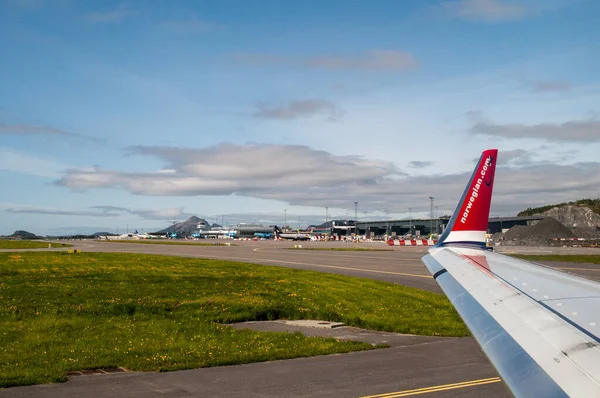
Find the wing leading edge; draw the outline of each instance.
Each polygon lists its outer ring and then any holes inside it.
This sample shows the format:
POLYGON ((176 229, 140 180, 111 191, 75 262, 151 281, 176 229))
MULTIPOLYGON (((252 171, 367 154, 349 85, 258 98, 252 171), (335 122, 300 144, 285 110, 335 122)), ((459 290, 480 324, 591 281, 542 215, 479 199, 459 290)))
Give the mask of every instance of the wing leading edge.
POLYGON ((482 155, 448 226, 437 245, 430 249, 423 261, 515 396, 522 397, 556 397, 567 396, 600 397, 600 310, 600 284, 586 279, 485 250, 485 236, 493 186, 497 150, 486 150, 482 155))

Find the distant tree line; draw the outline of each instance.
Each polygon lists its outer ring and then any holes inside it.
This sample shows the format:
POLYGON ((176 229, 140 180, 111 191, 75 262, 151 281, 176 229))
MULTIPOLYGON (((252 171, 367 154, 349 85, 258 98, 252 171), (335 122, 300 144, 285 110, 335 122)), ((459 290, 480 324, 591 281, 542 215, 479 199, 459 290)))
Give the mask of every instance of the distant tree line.
POLYGON ((595 213, 600 214, 600 199, 582 199, 575 201, 562 203, 558 204, 550 205, 534 208, 529 208, 525 210, 518 213, 518 216, 531 216, 543 213, 553 208, 561 207, 569 205, 573 206, 588 207, 595 213))

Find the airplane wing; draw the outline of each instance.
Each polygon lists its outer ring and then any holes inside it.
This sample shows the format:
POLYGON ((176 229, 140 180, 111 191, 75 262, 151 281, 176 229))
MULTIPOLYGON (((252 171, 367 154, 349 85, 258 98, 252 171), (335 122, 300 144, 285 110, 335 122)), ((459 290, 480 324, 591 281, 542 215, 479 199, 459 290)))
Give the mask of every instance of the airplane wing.
POLYGON ((482 154, 452 218, 438 242, 422 260, 460 315, 513 394, 518 397, 600 397, 600 283, 549 268, 496 253, 486 249, 485 238, 493 187, 497 150, 486 150, 482 154))

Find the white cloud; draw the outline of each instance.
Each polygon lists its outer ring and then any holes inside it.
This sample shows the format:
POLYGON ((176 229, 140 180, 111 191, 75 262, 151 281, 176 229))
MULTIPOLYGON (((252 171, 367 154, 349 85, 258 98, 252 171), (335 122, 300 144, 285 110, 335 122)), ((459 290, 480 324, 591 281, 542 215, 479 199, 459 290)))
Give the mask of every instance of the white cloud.
POLYGON ((558 81, 539 81, 534 83, 532 88, 534 92, 539 93, 549 93, 547 92, 563 93, 568 92, 572 86, 568 82, 558 81))
POLYGON ((169 147, 131 147, 131 153, 157 157, 165 161, 167 168, 177 171, 171 174, 159 173, 131 173, 96 169, 92 170, 69 170, 57 183, 75 189, 83 189, 107 187, 121 187, 135 194, 181 196, 238 194, 259 197, 270 196, 269 193, 282 189, 298 190, 322 187, 343 186, 347 184, 374 184, 386 177, 403 175, 392 163, 363 158, 358 156, 338 156, 322 151, 313 150, 305 146, 293 146, 260 144, 254 145, 221 144, 214 147, 199 149, 189 149, 169 147))
POLYGON ((90 208, 100 210, 104 212, 127 212, 147 220, 169 220, 187 218, 196 214, 193 214, 184 212, 182 207, 163 209, 139 209, 105 205, 106 206, 93 206, 90 208))
MULTIPOLYGON (((131 153, 157 157, 167 163, 166 167, 177 171, 171 174, 151 173, 133 173, 99 170, 69 170, 57 183, 75 189, 88 189, 105 187, 120 188, 134 194, 156 196, 198 196, 235 195, 280 201, 293 206, 325 207, 342 209, 351 207, 354 201, 361 203, 361 209, 376 213, 387 209, 392 213, 407 213, 409 206, 415 212, 427 212, 429 205, 428 196, 434 196, 442 214, 452 211, 472 171, 459 173, 427 175, 408 175, 397 168, 394 164, 355 156, 339 156, 302 146, 221 144, 215 147, 199 149, 187 149, 168 147, 131 147, 131 153)), ((589 162, 564 165, 533 160, 533 154, 523 150, 500 151, 494 202, 496 210, 516 212, 526 207, 597 196, 597 188, 600 184, 600 163, 589 162)), ((143 213, 126 210, 143 217, 143 213)), ((167 220, 172 216, 163 214, 167 220)))
POLYGON ((432 161, 413 161, 409 162, 409 167, 414 168, 425 168, 433 165, 435 163, 432 161))
POLYGON ((51 208, 35 207, 27 206, 25 207, 11 207, 6 209, 7 212, 14 213, 39 214, 44 215, 76 216, 108 217, 116 217, 120 215, 117 213, 105 211, 100 212, 96 210, 88 211, 90 210, 64 210, 51 208))
POLYGON ((528 125, 520 123, 506 124, 494 124, 480 118, 470 129, 471 134, 508 138, 509 139, 521 139, 528 138, 549 141, 576 142, 600 142, 600 120, 579 120, 569 121, 562 123, 544 123, 528 125))
POLYGON ((74 216, 99 217, 121 217, 124 212, 138 216, 145 220, 169 220, 184 218, 188 218, 194 214, 185 213, 182 208, 154 209, 141 209, 129 208, 107 205, 102 206, 92 206, 87 210, 77 210, 69 209, 69 210, 45 207, 25 206, 11 206, 5 209, 9 213, 19 213, 45 215, 74 216))
POLYGON ((85 17, 90 21, 96 23, 114 23, 119 22, 135 13, 126 3, 122 3, 113 9, 104 11, 96 11, 88 13, 85 17))
POLYGON ((526 15, 527 11, 523 6, 515 2, 508 2, 501 0, 461 0, 457 1, 445 1, 441 2, 441 6, 448 15, 458 18, 473 21, 496 22, 509 21, 521 19, 526 15))
POLYGON ((416 68, 418 65, 416 60, 413 55, 405 52, 392 50, 375 50, 361 56, 349 57, 333 56, 333 55, 314 57, 308 60, 308 64, 312 67, 316 68, 331 69, 345 69, 368 70, 404 70, 416 68))
POLYGON ((502 151, 501 155, 498 161, 498 165, 506 165, 508 164, 521 166, 528 165, 532 164, 532 160, 533 152, 521 149, 516 149, 514 150, 502 151))
POLYGON ((50 127, 44 126, 33 125, 23 124, 6 124, 0 123, 0 134, 28 135, 51 135, 62 136, 81 137, 80 135, 72 133, 62 130, 50 127))
POLYGON ((330 120, 337 120, 344 112, 329 101, 318 99, 309 99, 307 100, 295 100, 288 103, 275 106, 270 106, 266 104, 261 104, 257 105, 257 109, 253 116, 260 118, 276 120, 288 120, 311 117, 317 115, 325 115, 330 120))
POLYGON ((242 53, 233 54, 232 58, 234 62, 244 65, 255 66, 277 66, 300 67, 319 69, 344 70, 383 71, 398 71, 411 70, 418 67, 418 62, 412 54, 406 52, 395 50, 373 50, 362 54, 350 56, 336 55, 326 55, 303 57, 293 57, 274 54, 242 53))

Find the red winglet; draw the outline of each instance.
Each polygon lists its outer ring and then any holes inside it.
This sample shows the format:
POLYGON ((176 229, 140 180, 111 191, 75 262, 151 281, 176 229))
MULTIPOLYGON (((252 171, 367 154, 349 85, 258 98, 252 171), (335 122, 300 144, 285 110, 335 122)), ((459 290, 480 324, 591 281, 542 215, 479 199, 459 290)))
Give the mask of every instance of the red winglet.
POLYGON ((481 246, 485 246, 485 234, 487 229, 494 181, 496 163, 498 151, 497 149, 488 149, 483 152, 457 207, 444 233, 439 240, 438 245, 457 244, 464 244, 481 246))

